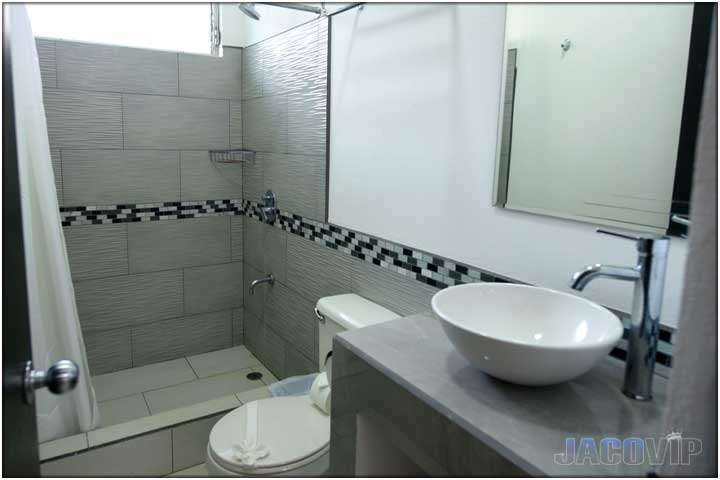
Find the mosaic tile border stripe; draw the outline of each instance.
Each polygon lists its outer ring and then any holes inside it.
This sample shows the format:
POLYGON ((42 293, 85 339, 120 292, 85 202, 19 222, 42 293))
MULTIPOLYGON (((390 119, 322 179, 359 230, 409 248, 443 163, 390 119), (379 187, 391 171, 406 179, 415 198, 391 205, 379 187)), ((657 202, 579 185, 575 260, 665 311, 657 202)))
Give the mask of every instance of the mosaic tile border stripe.
MULTIPOLYGON (((497 274, 352 230, 310 219, 281 210, 276 219, 270 225, 367 262, 390 270, 437 288, 441 288, 475 282, 523 283, 497 274)), ((216 200, 166 202, 142 204, 126 204, 99 206, 60 207, 60 213, 63 226, 141 222, 220 216, 242 215, 262 221, 258 202, 238 199, 220 199, 216 200)), ((656 358, 660 374, 672 365, 672 348, 674 329, 666 326, 660 326, 660 345, 656 358)), ((626 358, 625 339, 609 355, 622 360, 626 358)), ((614 311, 625 323, 628 316, 624 312, 614 311)), ((624 339, 628 336, 625 328, 624 339)))

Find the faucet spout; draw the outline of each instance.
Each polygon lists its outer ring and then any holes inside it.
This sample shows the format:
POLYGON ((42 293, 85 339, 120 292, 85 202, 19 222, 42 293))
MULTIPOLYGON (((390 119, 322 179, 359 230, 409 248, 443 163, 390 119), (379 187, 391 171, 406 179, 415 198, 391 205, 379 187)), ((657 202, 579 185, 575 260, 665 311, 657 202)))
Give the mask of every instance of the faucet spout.
POLYGON ((569 287, 575 290, 582 291, 589 283, 595 279, 603 277, 629 281, 637 281, 640 277, 640 271, 636 268, 596 264, 588 266, 584 269, 575 273, 572 277, 569 287))
POLYGON ((250 295, 254 295, 254 290, 256 286, 263 283, 267 283, 271 285, 271 286, 274 285, 275 280, 273 274, 269 273, 267 276, 259 279, 253 280, 250 285, 249 290, 250 295))

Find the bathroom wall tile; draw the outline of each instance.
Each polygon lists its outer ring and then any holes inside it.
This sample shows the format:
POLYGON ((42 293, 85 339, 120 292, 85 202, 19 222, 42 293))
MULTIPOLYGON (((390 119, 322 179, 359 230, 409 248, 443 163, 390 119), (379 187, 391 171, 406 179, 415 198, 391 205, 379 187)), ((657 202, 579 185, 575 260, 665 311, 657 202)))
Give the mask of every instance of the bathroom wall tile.
POLYGON ((305 155, 315 155, 325 157, 326 153, 327 85, 323 84, 315 88, 299 90, 288 93, 288 152, 305 155))
POLYGON ((262 196, 265 192, 264 185, 264 180, 263 167, 265 160, 265 153, 259 152, 255 154, 254 162, 243 163, 243 199, 259 202, 262 196))
POLYGON ((232 216, 230 221, 231 223, 230 230, 231 228, 231 260, 234 262, 243 260, 243 216, 232 216))
POLYGON ((152 323, 132 328, 133 366, 140 366, 158 362, 230 347, 232 339, 231 325, 232 315, 230 310, 187 316, 152 323))
POLYGON ((201 378, 251 368, 260 363, 258 359, 244 346, 238 346, 209 352, 188 357, 187 359, 196 374, 201 378))
POLYGON ((56 41, 58 88, 150 94, 178 95, 178 71, 177 54, 171 52, 106 45, 63 41, 56 41))
POLYGON ((353 262, 352 277, 352 286, 353 292, 365 297, 401 315, 407 315, 431 310, 430 302, 433 295, 438 289, 422 284, 414 279, 365 262, 353 262))
MULTIPOLYGON (((243 293, 244 307, 246 318, 246 323, 248 314, 260 320, 263 318, 266 292, 269 288, 267 284, 263 284, 255 288, 254 293, 250 294, 249 287, 253 280, 261 278, 265 276, 265 272, 254 267, 251 263, 244 261, 243 272, 243 285, 244 291, 243 293)), ((253 337, 246 327, 245 335, 245 339, 248 340, 248 336, 253 337)), ((247 250, 244 257, 247 259, 247 250)), ((254 338, 249 338, 252 343, 254 338)))
POLYGON ((50 152, 56 191, 59 205, 63 206, 64 202, 63 188, 62 177, 62 169, 61 150, 56 148, 50 150, 50 152))
POLYGON ((272 374, 279 378, 285 378, 284 368, 285 358, 285 342, 273 329, 268 326, 264 326, 261 330, 260 343, 256 355, 261 361, 263 365, 269 369, 272 374))
POLYGON ((224 47, 222 58, 209 55, 179 53, 179 68, 180 96, 231 99, 241 100, 242 66, 242 49, 238 48, 224 47))
POLYGON ((316 372, 318 371, 318 363, 302 354, 289 343, 286 346, 285 375, 288 377, 298 375, 304 375, 316 372))
POLYGON ((181 173, 182 193, 181 197, 182 201, 195 200, 222 199, 238 199, 242 198, 243 181, 241 164, 211 162, 207 151, 182 151, 181 156, 181 173))
POLYGON ((314 303, 321 297, 352 292, 351 281, 351 270, 353 263, 352 259, 346 254, 341 253, 307 239, 302 238, 296 235, 287 235, 287 286, 299 294, 304 298, 314 303))
POLYGON ((281 95, 269 96, 243 101, 243 142, 244 148, 257 151, 283 153, 287 151, 288 126, 287 107, 287 95, 281 95))
POLYGON ((244 342, 244 310, 243 308, 233 309, 232 320, 232 327, 233 345, 242 345, 244 342))
POLYGON ((124 134, 125 148, 134 149, 150 148, 191 150, 224 149, 229 148, 229 104, 227 100, 202 99, 143 95, 123 95, 124 134))
POLYGON ((272 190, 277 194, 278 208, 316 220, 325 220, 326 163, 325 157, 313 156, 277 154, 263 154, 264 188, 272 190))
POLYGON ((245 312, 243 317, 244 345, 253 355, 258 356, 264 326, 259 318, 245 309, 245 312))
POLYGON ((107 205, 129 203, 148 203, 168 201, 176 201, 180 199, 180 166, 179 153, 174 151, 130 150, 75 150, 63 149, 64 197, 67 205, 107 205))
POLYGON ((42 87, 45 88, 57 88, 56 52, 55 41, 53 40, 41 38, 36 38, 36 46, 38 57, 41 77, 42 87))
POLYGON ((277 283, 267 292, 264 319, 265 325, 270 327, 299 351, 312 360, 317 359, 316 346, 317 320, 314 313, 314 304, 286 287, 281 283, 277 283))
POLYGON ((313 21, 300 26, 270 38, 263 42, 266 50, 263 67, 263 96, 275 95, 313 86, 319 74, 318 49, 318 21, 313 21))
POLYGON ((167 429, 145 435, 59 459, 41 464, 41 476, 60 477, 149 477, 166 475, 172 471, 172 456, 171 431, 167 429))
POLYGON ((88 225, 65 227, 63 228, 68 257, 73 280, 76 281, 109 276, 128 274, 127 233, 127 224, 108 224, 106 225, 88 225))
POLYGON ((210 432, 216 423, 222 418, 224 414, 220 414, 187 423, 172 429, 173 455, 173 471, 185 469, 205 462, 208 442, 210 432))
POLYGON ((243 148, 242 121, 242 102, 238 101, 230 101, 230 136, 231 148, 238 149, 243 148))
POLYGON ((229 262, 230 256, 230 245, 229 216, 199 218, 128 224, 128 238, 130 265, 130 272, 145 272, 200 265, 229 262))
POLYGON ((132 362, 131 332, 130 328, 124 328, 120 329, 100 332, 83 332, 83 336, 91 375, 99 375, 133 367, 132 362))
POLYGON ((114 329, 178 316, 182 314, 183 305, 182 292, 182 270, 172 270, 147 274, 127 275, 74 282, 77 307, 83 332, 91 332, 114 329))
POLYGON ((242 98, 246 100, 263 96, 262 87, 263 60, 267 49, 260 43, 243 49, 242 62, 242 98))
POLYGON ((143 395, 138 393, 129 396, 116 399, 99 402, 98 406, 100 414, 100 428, 108 426, 122 423, 149 415, 150 413, 145 401, 143 395))
POLYGON ((272 273, 277 281, 284 282, 286 269, 286 251, 287 233, 284 231, 254 219, 245 217, 243 229, 244 255, 245 261, 260 270, 265 274, 272 273))
POLYGON ((76 90, 44 89, 44 106, 47 119, 48 135, 51 148, 123 148, 122 108, 120 94, 95 92, 76 90))
MULTIPOLYGON (((92 382, 99 402, 128 396, 134 394, 192 381, 197 378, 185 358, 178 359, 101 375, 93 376, 92 382)), ((91 446, 94 441, 90 439, 91 446)))
POLYGON ((203 266, 184 269, 184 297, 185 313, 190 314, 230 309, 243 306, 243 262, 203 266))

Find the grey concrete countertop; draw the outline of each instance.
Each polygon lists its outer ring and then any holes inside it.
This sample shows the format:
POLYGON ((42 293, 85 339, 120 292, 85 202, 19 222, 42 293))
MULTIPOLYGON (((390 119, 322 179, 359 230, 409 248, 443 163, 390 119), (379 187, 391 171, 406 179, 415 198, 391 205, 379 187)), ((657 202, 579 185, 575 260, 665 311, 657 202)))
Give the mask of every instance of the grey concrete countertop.
POLYGON ((570 382, 548 387, 525 387, 506 383, 491 377, 474 368, 456 351, 443 331, 439 321, 430 314, 421 314, 339 334, 336 341, 492 449, 531 475, 566 476, 644 476, 652 468, 647 465, 563 465, 556 463, 554 454, 564 452, 566 437, 591 437, 597 440, 604 437, 656 437, 662 435, 666 380, 656 375, 654 401, 638 402, 625 397, 620 391, 624 363, 609 357, 588 373, 570 382))

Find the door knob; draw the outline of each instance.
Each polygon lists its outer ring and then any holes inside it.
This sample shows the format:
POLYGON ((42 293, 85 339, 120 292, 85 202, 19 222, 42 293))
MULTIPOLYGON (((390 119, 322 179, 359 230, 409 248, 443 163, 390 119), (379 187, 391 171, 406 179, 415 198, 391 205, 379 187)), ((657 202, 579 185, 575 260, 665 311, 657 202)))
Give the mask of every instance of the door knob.
POLYGON ((31 405, 34 401, 34 391, 40 388, 47 387, 49 391, 55 394, 62 394, 74 389, 78 382, 79 376, 79 368, 75 362, 68 360, 60 360, 52 365, 46 371, 38 370, 33 370, 32 360, 26 363, 24 377, 24 399, 27 404, 31 405))

